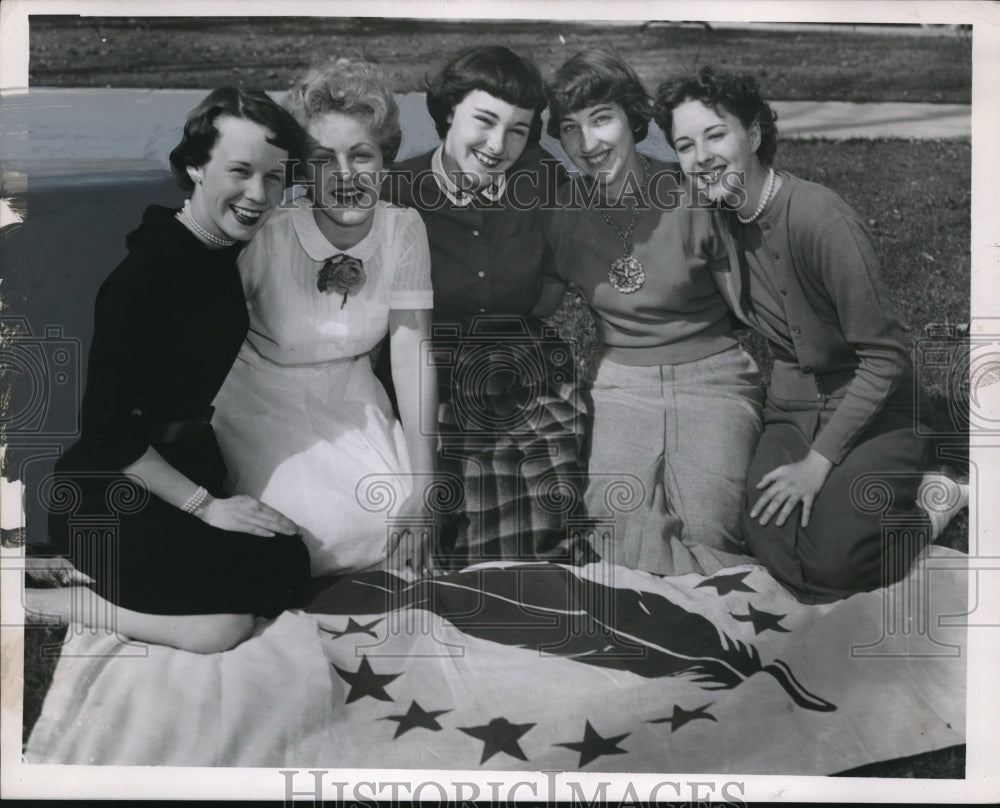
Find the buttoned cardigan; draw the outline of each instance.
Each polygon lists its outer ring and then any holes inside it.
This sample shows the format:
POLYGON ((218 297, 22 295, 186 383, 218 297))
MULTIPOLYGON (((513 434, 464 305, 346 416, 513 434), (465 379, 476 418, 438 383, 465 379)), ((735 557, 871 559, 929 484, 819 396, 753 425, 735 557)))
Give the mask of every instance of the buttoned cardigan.
MULTIPOLYGON (((781 171, 782 184, 771 203, 756 222, 743 226, 732 211, 725 214, 730 240, 732 272, 716 273, 721 290, 739 319, 763 332, 777 357, 786 356, 797 363, 801 373, 812 377, 812 395, 817 399, 840 398, 834 414, 816 436, 811 448, 838 464, 891 399, 906 403, 912 395, 912 363, 907 339, 886 290, 871 236, 861 217, 832 190, 781 171), (784 313, 784 328, 778 332, 754 312, 754 300, 758 306, 784 313), (777 300, 766 300, 767 286, 752 280, 755 273, 767 274, 778 293, 777 300)), ((793 398, 797 391, 778 389, 784 380, 775 378, 769 390, 793 398)))

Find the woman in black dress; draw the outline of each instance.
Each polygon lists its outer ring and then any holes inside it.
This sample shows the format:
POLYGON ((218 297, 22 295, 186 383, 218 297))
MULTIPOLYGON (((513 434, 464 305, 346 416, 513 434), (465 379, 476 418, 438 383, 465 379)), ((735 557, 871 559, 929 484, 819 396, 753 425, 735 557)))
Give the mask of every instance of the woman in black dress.
POLYGON ((235 261, 242 242, 248 241, 280 200, 284 189, 283 159, 302 156, 305 136, 291 116, 263 93, 223 87, 211 93, 189 114, 182 141, 169 157, 176 180, 192 194, 180 211, 150 206, 140 226, 127 237, 128 255, 103 284, 96 301, 95 327, 82 412, 82 437, 58 462, 50 494, 50 540, 93 584, 82 614, 68 589, 28 589, 28 608, 140 640, 201 652, 223 651, 248 637, 256 615, 273 616, 295 602, 309 577, 309 556, 293 522, 250 496, 225 497, 221 487, 226 471, 210 425, 211 404, 234 360, 248 328, 247 310, 235 261))

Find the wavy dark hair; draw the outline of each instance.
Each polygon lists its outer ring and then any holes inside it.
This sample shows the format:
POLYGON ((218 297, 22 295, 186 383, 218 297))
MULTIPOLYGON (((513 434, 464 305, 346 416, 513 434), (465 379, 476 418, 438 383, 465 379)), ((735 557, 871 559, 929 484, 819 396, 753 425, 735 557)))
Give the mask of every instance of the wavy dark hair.
POLYGON ((528 137, 528 145, 537 144, 541 135, 541 113, 546 105, 544 85, 538 68, 529 60, 502 46, 479 46, 464 50, 451 59, 438 74, 427 80, 426 104, 440 138, 444 139, 450 127, 448 119, 457 105, 472 91, 481 90, 514 106, 535 111, 528 137))
POLYGON ((598 104, 613 102, 619 104, 625 112, 636 143, 647 137, 652 110, 652 100, 635 71, 616 55, 603 50, 595 49, 581 52, 571 57, 556 72, 547 87, 550 114, 547 126, 547 134, 558 139, 560 117, 598 104))
POLYGON ((672 133, 673 112, 676 107, 687 101, 696 100, 716 110, 721 108, 739 119, 744 128, 750 129, 756 122, 760 127, 761 141, 756 154, 764 166, 772 166, 777 148, 777 115, 768 103, 762 99, 756 79, 750 75, 742 73, 735 74, 710 66, 703 66, 696 75, 678 76, 663 82, 657 90, 653 116, 672 148, 674 144, 672 133))
POLYGON ((368 131, 378 144, 386 164, 393 163, 402 140, 398 109, 387 77, 380 65, 358 58, 336 57, 311 70, 293 86, 284 100, 284 105, 302 126, 306 127, 311 120, 322 117, 328 112, 337 112, 365 119, 368 131))
POLYGON ((195 186, 187 171, 189 167, 201 167, 208 162, 219 135, 216 122, 219 117, 225 116, 252 121, 268 129, 271 135, 266 141, 284 150, 294 159, 305 159, 307 135, 291 115, 281 106, 262 91, 247 90, 231 86, 225 86, 214 90, 188 113, 181 141, 171 152, 169 158, 172 174, 180 186, 188 192, 195 186))

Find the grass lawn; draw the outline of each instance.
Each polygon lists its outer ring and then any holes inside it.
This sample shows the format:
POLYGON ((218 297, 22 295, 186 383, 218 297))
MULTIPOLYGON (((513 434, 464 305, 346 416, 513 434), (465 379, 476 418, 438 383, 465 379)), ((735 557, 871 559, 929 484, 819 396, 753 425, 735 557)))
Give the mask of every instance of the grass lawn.
POLYGON ((920 37, 834 32, 711 31, 693 27, 626 25, 606 26, 554 21, 424 21, 369 18, 93 18, 33 16, 30 21, 30 86, 211 88, 228 82, 265 89, 285 89, 308 66, 335 54, 361 54, 384 65, 398 91, 422 89, 424 75, 459 49, 476 45, 502 43, 535 60, 545 77, 579 50, 597 47, 624 55, 651 89, 676 72, 711 63, 756 74, 769 98, 790 100, 971 102, 971 36, 920 37))

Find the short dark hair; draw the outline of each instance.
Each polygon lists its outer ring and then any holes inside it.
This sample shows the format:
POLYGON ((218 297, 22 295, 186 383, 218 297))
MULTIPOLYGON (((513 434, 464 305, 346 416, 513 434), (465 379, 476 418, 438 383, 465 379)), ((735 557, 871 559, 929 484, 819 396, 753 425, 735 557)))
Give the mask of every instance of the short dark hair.
POLYGON ((533 110, 534 115, 528 137, 528 146, 537 143, 541 135, 541 114, 546 104, 544 85, 538 68, 528 59, 518 55, 506 47, 493 45, 475 47, 464 50, 451 59, 438 74, 427 81, 426 104, 440 138, 444 139, 450 127, 448 119, 456 106, 472 91, 480 90, 519 108, 533 110))
POLYGON ((704 66, 694 75, 676 77, 663 82, 658 89, 654 109, 654 118, 673 148, 672 124, 674 108, 687 101, 699 101, 707 106, 717 110, 721 108, 739 119, 744 128, 749 129, 756 122, 760 127, 761 141, 756 154, 763 165, 768 167, 772 165, 777 150, 777 115, 768 103, 762 99, 756 79, 750 75, 742 73, 735 74, 710 66, 704 66))
POLYGON ((171 152, 169 158, 172 174, 181 187, 189 192, 195 186, 187 171, 188 167, 200 167, 207 163, 219 136, 216 120, 220 117, 225 116, 252 121, 261 125, 271 133, 268 142, 288 152, 290 158, 303 160, 306 156, 306 134, 291 115, 264 92, 227 86, 214 90, 188 113, 181 141, 171 152))
POLYGON ((636 143, 646 138, 652 111, 652 101, 635 71, 620 58, 604 50, 593 49, 578 53, 566 61, 556 72, 548 86, 549 116, 547 131, 550 136, 559 138, 559 119, 566 114, 603 103, 613 102, 619 104, 625 112, 636 143))
POLYGON ((361 118, 366 121, 367 129, 379 146, 385 163, 393 163, 402 140, 398 109, 387 77, 380 65, 358 58, 336 57, 309 71, 289 92, 283 104, 303 127, 330 112, 337 112, 361 118))

